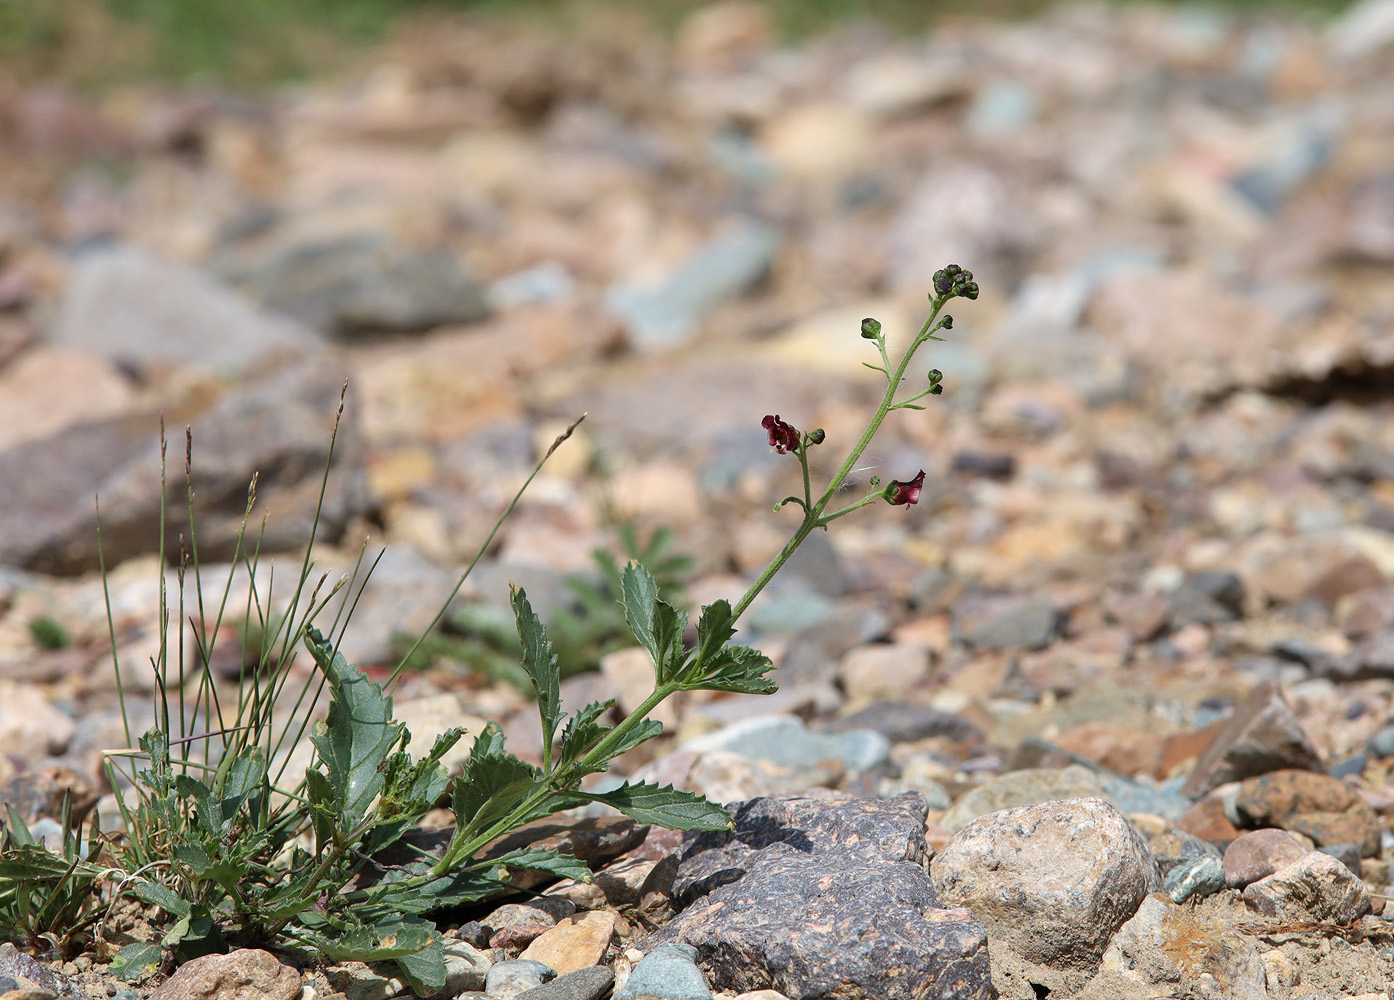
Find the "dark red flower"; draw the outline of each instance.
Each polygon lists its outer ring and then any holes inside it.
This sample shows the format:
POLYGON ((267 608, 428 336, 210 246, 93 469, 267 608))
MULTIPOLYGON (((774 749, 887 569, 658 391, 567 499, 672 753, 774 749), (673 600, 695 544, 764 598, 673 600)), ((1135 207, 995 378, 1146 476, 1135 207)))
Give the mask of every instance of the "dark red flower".
POLYGON ((922 490, 926 471, 920 470, 917 476, 911 480, 903 482, 894 480, 886 487, 885 496, 886 501, 893 505, 913 505, 917 504, 922 490))
POLYGON ((799 433, 793 426, 781 420, 778 415, 766 415, 761 424, 768 431, 769 444, 781 454, 788 452, 797 452, 799 445, 799 433))

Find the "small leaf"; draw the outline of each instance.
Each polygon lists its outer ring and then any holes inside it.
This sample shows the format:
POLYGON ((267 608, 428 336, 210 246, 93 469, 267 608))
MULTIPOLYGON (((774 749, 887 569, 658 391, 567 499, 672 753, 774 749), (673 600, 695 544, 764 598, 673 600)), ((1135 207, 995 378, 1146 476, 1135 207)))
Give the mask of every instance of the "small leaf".
POLYGON ((457 823, 457 836, 462 836, 465 830, 481 825, 491 817, 507 811, 529 791, 542 778, 539 769, 514 755, 505 753, 497 756, 471 756, 466 762, 454 785, 451 804, 457 823))
POLYGON ((680 672, 686 660, 686 652, 683 647, 682 640, 688 617, 686 612, 679 611, 665 601, 656 600, 653 609, 653 617, 656 642, 660 651, 655 661, 657 684, 667 683, 680 672))
POLYGON ((763 676, 773 668, 773 663, 762 653, 750 647, 729 643, 701 665, 700 673, 694 668, 683 679, 682 690, 708 690, 755 694, 769 694, 777 690, 777 685, 763 676))
POLYGON ((134 888, 134 893, 138 898, 161 907, 170 913, 180 917, 188 917, 191 912, 191 904, 167 887, 153 882, 140 882, 134 888))
POLYGON ((553 850, 534 847, 528 847, 487 859, 487 864, 492 866, 539 871, 579 881, 590 881, 593 873, 587 864, 573 856, 553 850))
POLYGON ((600 724, 598 720, 616 705, 614 699, 589 703, 569 719, 562 736, 561 757, 563 763, 570 763, 589 751, 611 728, 600 724))
POLYGON ((511 598, 518 634, 523 650, 522 666, 529 676, 536 694, 542 726, 544 759, 550 761, 551 750, 560 716, 559 673, 556 656, 553 652, 544 627, 528 601, 524 590, 511 587, 511 598))
POLYGON ((162 956, 162 947, 157 943, 139 942, 123 946, 112 960, 108 969, 118 978, 127 982, 136 982, 153 972, 159 964, 162 956))
POLYGON ((574 792, 575 797, 606 803, 639 822, 652 823, 671 829, 725 830, 732 827, 731 817, 723 808, 696 794, 647 783, 624 785, 609 792, 597 793, 574 792))
POLYGON ((432 995, 441 991, 446 983, 446 967, 443 941, 438 938, 419 951, 396 959, 396 963, 415 993, 419 995, 432 995))
POLYGON ((175 859, 187 865, 197 874, 202 876, 214 865, 214 861, 204 847, 195 843, 174 844, 172 852, 175 859))
POLYGON ((657 640, 653 618, 653 607, 658 598, 658 588, 651 574, 639 562, 631 561, 623 571, 621 602, 626 620, 637 641, 647 649, 655 663, 661 662, 661 651, 657 640))
POLYGON ((661 722, 647 718, 640 721, 611 751, 611 759, 618 757, 652 738, 662 734, 663 726, 661 722))
POLYGON ((735 633, 734 620, 730 603, 724 599, 719 599, 711 604, 704 606, 697 626, 698 638, 698 645, 695 659, 698 669, 715 655, 735 633))

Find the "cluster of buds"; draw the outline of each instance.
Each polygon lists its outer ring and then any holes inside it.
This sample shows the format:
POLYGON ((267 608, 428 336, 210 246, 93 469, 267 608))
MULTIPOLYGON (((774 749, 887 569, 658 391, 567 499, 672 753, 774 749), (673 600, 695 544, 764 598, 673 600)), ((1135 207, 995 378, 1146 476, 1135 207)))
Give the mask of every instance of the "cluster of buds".
POLYGON ((935 291, 940 295, 950 298, 961 297, 974 300, 978 297, 979 289, 971 272, 955 264, 952 264, 934 273, 933 280, 935 291))
POLYGON ((767 431, 769 444, 780 454, 798 453, 800 448, 821 444, 825 439, 825 433, 821 427, 803 435, 794 427, 775 414, 765 416, 762 421, 763 428, 767 431))

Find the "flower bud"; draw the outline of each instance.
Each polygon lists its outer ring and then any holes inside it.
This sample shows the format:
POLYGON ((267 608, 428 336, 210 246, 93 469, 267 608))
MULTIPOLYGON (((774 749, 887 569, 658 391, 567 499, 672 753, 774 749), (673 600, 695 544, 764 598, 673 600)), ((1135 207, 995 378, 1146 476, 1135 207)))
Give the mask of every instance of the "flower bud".
POLYGON ((822 428, 817 428, 807 434, 806 438, 809 445, 819 445, 823 443, 826 437, 825 432, 822 428))
POLYGON ((861 336, 863 339, 874 340, 879 338, 881 332, 882 326, 880 322, 873 318, 865 318, 861 324, 861 336))
POLYGON ((953 280, 946 270, 939 270, 934 275, 933 280, 935 291, 942 295, 947 294, 953 289, 953 280))
POLYGON ((947 330, 952 329, 953 325, 953 317, 950 315, 945 315, 941 320, 939 324, 940 328, 947 330))
POLYGON ((943 385, 938 383, 932 385, 930 389, 928 390, 930 395, 941 395, 943 391, 943 385))
POLYGON ((928 379, 931 385, 937 385, 942 381, 943 375, 941 371, 937 369, 932 369, 928 374, 928 379))

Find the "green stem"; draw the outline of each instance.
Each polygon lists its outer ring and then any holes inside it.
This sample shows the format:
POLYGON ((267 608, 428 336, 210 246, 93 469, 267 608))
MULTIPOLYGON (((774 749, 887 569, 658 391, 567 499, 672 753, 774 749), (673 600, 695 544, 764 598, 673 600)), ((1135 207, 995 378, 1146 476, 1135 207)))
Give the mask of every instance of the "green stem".
MULTIPOLYGON (((888 385, 878 408, 862 435, 817 501, 807 509, 802 522, 793 535, 732 608, 733 621, 738 620, 751 603, 786 563, 813 530, 875 499, 876 494, 829 516, 824 516, 824 510, 879 429, 886 416, 895 406, 894 397, 912 358, 929 338, 939 315, 948 297, 940 294, 933 301, 932 310, 893 373, 888 376, 888 385)), ((878 347, 890 367, 883 340, 878 337, 878 347)))
POLYGON ((431 878, 444 876, 487 844, 517 827, 517 817, 528 815, 545 801, 575 784, 581 775, 593 772, 598 764, 609 760, 615 747, 656 707, 679 689, 677 682, 669 682, 659 686, 640 704, 588 751, 564 769, 554 772, 543 786, 537 789, 506 815, 487 828, 457 846, 448 847, 441 859, 432 867, 431 878))

